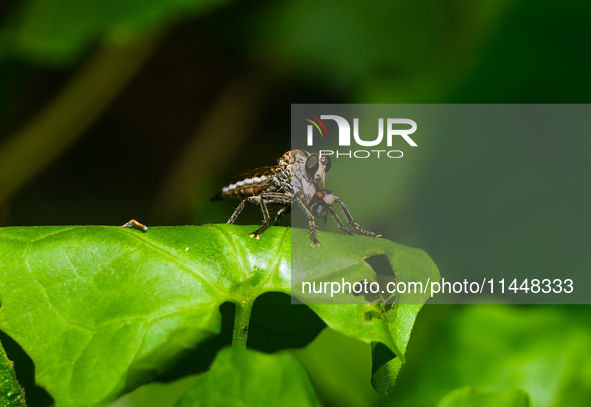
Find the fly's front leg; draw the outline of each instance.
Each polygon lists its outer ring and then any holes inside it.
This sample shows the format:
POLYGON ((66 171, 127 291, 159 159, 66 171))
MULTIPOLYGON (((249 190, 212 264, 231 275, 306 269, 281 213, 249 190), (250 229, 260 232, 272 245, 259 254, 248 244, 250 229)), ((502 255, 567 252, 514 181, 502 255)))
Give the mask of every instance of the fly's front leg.
POLYGON ((294 199, 298 204, 304 213, 308 220, 309 224, 310 237, 312 241, 311 245, 312 247, 316 246, 316 245, 320 247, 321 245, 317 239, 316 234, 316 227, 313 216, 302 201, 301 201, 299 197, 295 196, 294 199))
POLYGON ((346 233, 350 235, 353 235, 353 233, 346 228, 338 216, 330 206, 328 209, 329 212, 332 216, 340 229, 344 231, 346 233))
POLYGON ((279 225, 279 220, 286 214, 290 212, 291 212, 291 205, 281 208, 277 213, 274 221, 274 225, 277 226, 279 225))
POLYGON ((377 234, 367 230, 362 227, 356 222, 354 220, 352 216, 342 200, 338 197, 334 196, 335 201, 339 203, 342 207, 343 211, 349 222, 351 224, 362 233, 369 236, 375 237, 379 237, 383 236, 381 234, 377 234))

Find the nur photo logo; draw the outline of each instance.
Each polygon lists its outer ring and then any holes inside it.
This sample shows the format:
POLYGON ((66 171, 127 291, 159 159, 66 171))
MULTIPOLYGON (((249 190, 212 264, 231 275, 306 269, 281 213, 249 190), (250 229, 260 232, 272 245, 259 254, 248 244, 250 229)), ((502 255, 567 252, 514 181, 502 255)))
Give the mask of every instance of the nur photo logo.
MULTIPOLYGON (((362 147, 374 147, 382 145, 385 139, 386 147, 392 147, 394 137, 401 137, 410 147, 418 147, 417 143, 409 136, 417 131, 417 123, 413 120, 402 118, 378 118, 378 133, 376 138, 368 140, 361 138, 359 133, 359 118, 353 118, 353 139, 355 144, 362 147)), ((311 123, 306 126, 307 146, 314 146, 314 140, 315 128, 321 137, 328 136, 327 128, 323 120, 329 120, 334 121, 338 127, 338 146, 351 146, 352 142, 351 133, 351 127, 348 120, 341 116, 335 115, 320 115, 320 118, 308 113, 303 113, 305 122, 311 123)), ((383 157, 394 158, 401 158, 405 154, 400 150, 373 149, 369 150, 364 149, 362 150, 350 150, 346 151, 334 150, 319 150, 319 155, 333 155, 337 158, 341 156, 345 156, 351 158, 368 158, 372 156, 379 158, 383 157)))

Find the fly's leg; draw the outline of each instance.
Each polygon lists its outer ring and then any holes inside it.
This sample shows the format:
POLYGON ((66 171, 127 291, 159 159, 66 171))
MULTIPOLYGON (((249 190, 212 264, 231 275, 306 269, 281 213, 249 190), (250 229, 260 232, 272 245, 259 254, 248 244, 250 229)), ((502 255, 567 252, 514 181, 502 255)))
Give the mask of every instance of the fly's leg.
POLYGON ((267 229, 271 222, 270 216, 266 204, 268 203, 291 204, 292 200, 290 196, 286 194, 280 194, 277 193, 273 194, 262 194, 258 196, 251 196, 244 199, 238 206, 226 224, 233 224, 236 219, 242 211, 247 202, 259 204, 264 218, 263 223, 259 229, 249 235, 250 237, 254 237, 258 240, 261 233, 267 229))
POLYGON ((250 234, 250 237, 254 237, 258 240, 261 233, 269 226, 270 222, 270 217, 266 206, 263 199, 259 196, 251 196, 243 200, 236 209, 233 214, 228 221, 227 224, 233 224, 235 220, 239 215, 247 202, 257 203, 260 204, 261 209, 264 218, 262 226, 254 232, 250 234))
POLYGON ((292 209, 293 200, 292 195, 288 194, 280 193, 264 193, 260 195, 264 200, 264 204, 275 204, 286 205, 278 211, 275 218, 274 223, 275 226, 278 226, 281 218, 286 214, 290 213, 292 209))
POLYGON ((280 193, 264 193, 260 195, 264 200, 266 204, 281 204, 286 205, 291 204, 293 200, 292 195, 288 194, 280 193))
POLYGON ((321 245, 317 239, 316 234, 316 227, 313 216, 301 200, 296 196, 294 199, 298 204, 304 213, 308 220, 309 224, 310 237, 312 241, 311 246, 311 247, 318 246, 320 247, 321 245))
POLYGON ((381 234, 377 234, 367 230, 362 227, 356 222, 354 220, 352 216, 342 200, 338 197, 334 196, 335 201, 339 203, 342 207, 343 211, 349 222, 351 224, 362 233, 369 236, 375 237, 379 237, 383 236, 381 234))
POLYGON ((279 225, 279 220, 286 214, 290 212, 291 212, 291 205, 281 208, 277 213, 274 221, 274 225, 277 226, 279 225))
MULTIPOLYGON (((254 202, 258 202, 260 206, 263 213, 264 220, 262 226, 254 232, 250 234, 250 237, 254 237, 258 240, 261 233, 267 229, 271 222, 268 210, 265 203, 282 203, 284 204, 289 202, 291 204, 292 200, 290 196, 286 194, 274 193, 264 193, 259 196, 249 198, 254 202)), ((274 221, 277 222, 278 218, 274 221)), ((279 212, 277 216, 279 217, 279 212)))
POLYGON ((333 209, 329 207, 328 210, 329 212, 332 216, 340 229, 344 231, 346 234, 353 235, 353 233, 346 228, 343 224, 341 220, 338 216, 334 211, 333 209))
POLYGON ((248 197, 242 201, 241 202, 235 210, 234 212, 230 218, 227 222, 227 224, 233 224, 236 219, 242 211, 246 203, 249 202, 252 197, 248 197))
POLYGON ((259 239, 259 235, 269 226, 271 221, 267 208, 265 204, 264 199, 259 196, 260 197, 252 197, 255 198, 259 198, 257 199, 253 199, 253 201, 258 201, 260 205, 262 213, 264 218, 263 223, 256 231, 250 234, 250 237, 254 237, 258 240, 259 239))

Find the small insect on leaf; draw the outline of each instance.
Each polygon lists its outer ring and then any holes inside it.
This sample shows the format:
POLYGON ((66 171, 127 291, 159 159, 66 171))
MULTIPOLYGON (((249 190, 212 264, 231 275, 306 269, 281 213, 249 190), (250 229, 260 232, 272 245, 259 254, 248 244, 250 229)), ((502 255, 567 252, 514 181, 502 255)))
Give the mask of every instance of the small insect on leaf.
POLYGON ((131 228, 140 230, 145 233, 146 232, 147 232, 148 227, 145 225, 133 219, 130 220, 130 221, 119 227, 122 228, 131 228))

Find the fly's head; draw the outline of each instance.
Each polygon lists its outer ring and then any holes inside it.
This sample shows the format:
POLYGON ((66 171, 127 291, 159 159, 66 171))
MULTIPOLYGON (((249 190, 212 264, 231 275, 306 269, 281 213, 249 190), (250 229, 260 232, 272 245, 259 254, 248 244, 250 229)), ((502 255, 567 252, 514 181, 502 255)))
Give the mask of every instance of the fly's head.
POLYGON ((303 150, 291 150, 291 157, 290 167, 291 179, 291 183, 294 193, 304 198, 306 203, 310 203, 319 187, 323 188, 325 183, 325 174, 330 168, 330 158, 327 156, 319 156, 303 150))
POLYGON ((307 177, 314 182, 321 188, 325 188, 325 179, 326 173, 330 170, 331 164, 330 157, 325 155, 319 156, 315 154, 311 154, 307 159, 305 166, 306 172, 307 177))

